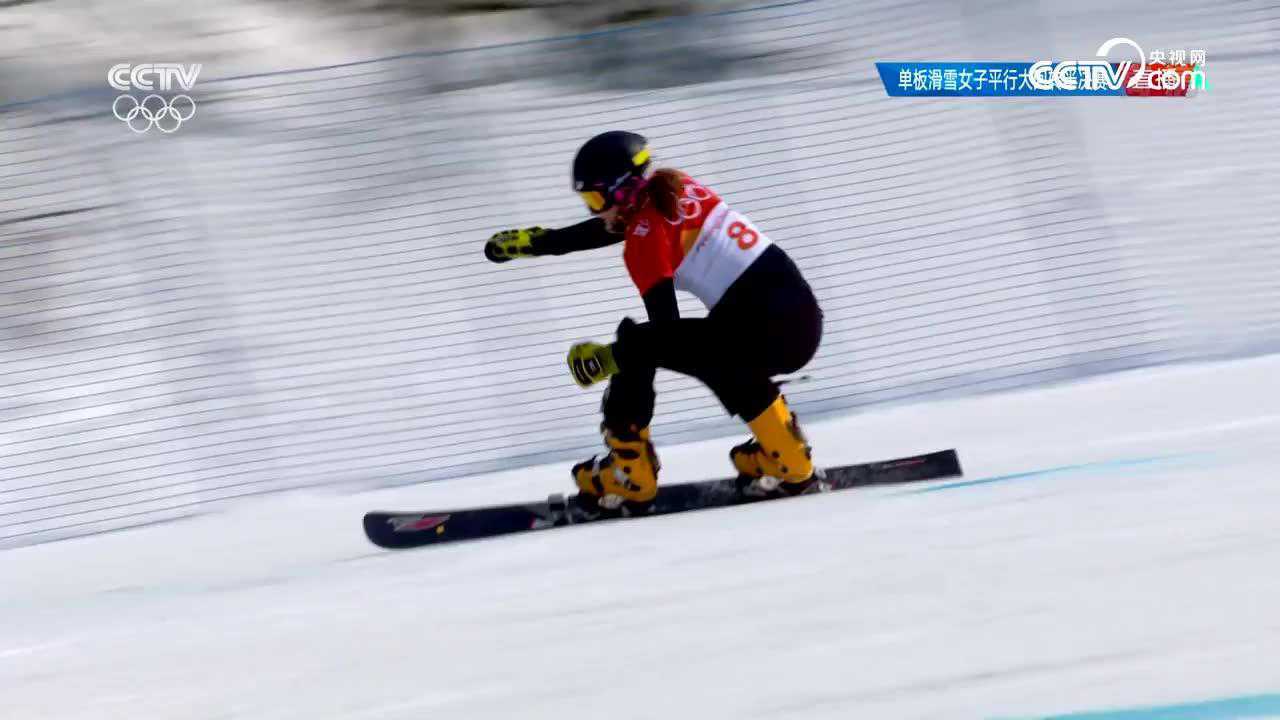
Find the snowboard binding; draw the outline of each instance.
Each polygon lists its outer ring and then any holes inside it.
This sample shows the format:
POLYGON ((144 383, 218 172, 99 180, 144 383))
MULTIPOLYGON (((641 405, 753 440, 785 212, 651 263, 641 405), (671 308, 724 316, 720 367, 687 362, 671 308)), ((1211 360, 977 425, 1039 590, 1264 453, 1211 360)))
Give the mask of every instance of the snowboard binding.
POLYGON ((783 498, 827 492, 830 488, 826 481, 826 474, 821 468, 814 468, 813 474, 804 481, 787 481, 767 475, 757 477, 741 474, 736 479, 736 486, 740 495, 749 500, 783 498))

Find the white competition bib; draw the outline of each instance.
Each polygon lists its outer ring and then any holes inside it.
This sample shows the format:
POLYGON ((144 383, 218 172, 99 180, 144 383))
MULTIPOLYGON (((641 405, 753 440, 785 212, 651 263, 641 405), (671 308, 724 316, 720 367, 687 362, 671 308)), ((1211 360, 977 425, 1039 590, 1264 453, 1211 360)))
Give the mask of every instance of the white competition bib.
POLYGON ((732 284, 772 242, 742 214, 729 208, 722 200, 710 213, 703 225, 695 242, 689 249, 674 274, 675 288, 693 293, 710 309, 714 307, 732 284))

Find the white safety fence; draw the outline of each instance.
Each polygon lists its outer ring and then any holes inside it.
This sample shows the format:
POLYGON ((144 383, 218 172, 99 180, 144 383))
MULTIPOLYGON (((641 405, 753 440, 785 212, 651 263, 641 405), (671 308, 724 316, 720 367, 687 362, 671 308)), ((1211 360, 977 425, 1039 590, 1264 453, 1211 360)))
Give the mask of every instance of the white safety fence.
MULTIPOLYGON (((821 353, 787 394, 803 417, 889 403, 999 390, 1158 363, 1280 350, 1280 252, 1276 247, 1280 91, 1262 81, 1277 69, 1277 7, 1243 1, 1218 14, 1183 1, 1140 16, 1151 47, 1203 46, 1212 88, 1196 99, 910 100, 884 97, 874 60, 1084 57, 1133 17, 1102 4, 1065 17, 1053 3, 846 2, 810 0, 540 42, 199 82, 193 90, 198 115, 173 135, 133 135, 111 115, 109 89, 0 107, 0 546, 23 544, 180 517, 232 498, 307 486, 411 483, 542 461, 580 459, 598 450, 598 392, 576 389, 562 363, 574 339, 608 338, 622 315, 644 316, 615 248, 496 266, 482 259, 481 243, 498 228, 576 223, 585 213, 569 187, 568 164, 578 144, 602 129, 625 128, 649 135, 660 163, 686 169, 747 213, 797 260, 819 294, 828 318, 821 353)), ((741 429, 695 381, 659 374, 658 443, 736 433, 741 429)), ((685 297, 682 312, 702 312, 685 297)))

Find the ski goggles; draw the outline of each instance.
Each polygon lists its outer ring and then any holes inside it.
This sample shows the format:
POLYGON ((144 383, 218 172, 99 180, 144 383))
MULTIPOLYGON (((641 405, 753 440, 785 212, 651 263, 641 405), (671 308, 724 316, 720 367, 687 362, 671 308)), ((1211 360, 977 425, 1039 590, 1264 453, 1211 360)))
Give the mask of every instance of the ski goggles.
POLYGON ((593 214, 599 213, 612 206, 624 206, 630 203, 636 195, 640 191, 647 185, 648 179, 641 177, 634 177, 624 182, 606 195, 603 191, 577 191, 593 214))

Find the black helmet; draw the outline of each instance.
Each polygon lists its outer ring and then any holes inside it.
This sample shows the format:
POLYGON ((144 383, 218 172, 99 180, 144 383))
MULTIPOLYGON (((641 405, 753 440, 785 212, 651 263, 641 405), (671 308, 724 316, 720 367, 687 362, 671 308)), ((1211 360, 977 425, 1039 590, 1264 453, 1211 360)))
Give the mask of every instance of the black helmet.
POLYGON ((573 164, 573 187, 583 198, 593 213, 599 213, 607 210, 625 199, 638 181, 643 178, 650 164, 650 153, 647 139, 638 134, 624 131, 609 131, 591 138, 579 149, 573 164))

